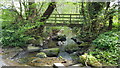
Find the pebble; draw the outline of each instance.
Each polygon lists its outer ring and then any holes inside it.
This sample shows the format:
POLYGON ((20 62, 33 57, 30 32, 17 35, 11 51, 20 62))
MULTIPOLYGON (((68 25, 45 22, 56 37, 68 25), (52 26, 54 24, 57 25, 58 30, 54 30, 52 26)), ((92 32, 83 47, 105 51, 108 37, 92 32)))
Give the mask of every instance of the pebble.
POLYGON ((53 66, 55 68, 65 68, 65 66, 61 63, 54 63, 53 66))

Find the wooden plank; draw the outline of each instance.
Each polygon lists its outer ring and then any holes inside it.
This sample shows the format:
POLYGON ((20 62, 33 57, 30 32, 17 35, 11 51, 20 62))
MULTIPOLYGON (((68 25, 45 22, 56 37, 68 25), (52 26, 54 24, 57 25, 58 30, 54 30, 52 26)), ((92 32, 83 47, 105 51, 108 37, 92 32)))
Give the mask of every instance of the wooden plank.
POLYGON ((54 15, 82 15, 80 14, 51 14, 54 15))
POLYGON ((49 21, 70 21, 68 20, 46 20, 49 21))
POLYGON ((45 26, 69 26, 69 24, 63 23, 46 23, 45 26))
MULTIPOLYGON (((70 22, 70 20, 47 20, 47 22, 50 21, 61 21, 66 22, 70 22)), ((71 22, 84 22, 81 20, 71 20, 71 22)))
MULTIPOLYGON (((73 19, 81 19, 82 18, 83 20, 83 17, 70 17, 73 19)), ((58 18, 71 18, 69 17, 55 17, 58 18)), ((54 17, 49 17, 52 18, 56 18, 54 17)))
POLYGON ((84 25, 82 24, 73 24, 61 23, 46 23, 45 26, 62 26, 75 27, 82 27, 84 25))
POLYGON ((55 24, 57 19, 56 17, 57 17, 55 14, 55 24))
POLYGON ((71 18, 71 14, 70 17, 70 24, 72 22, 71 18))

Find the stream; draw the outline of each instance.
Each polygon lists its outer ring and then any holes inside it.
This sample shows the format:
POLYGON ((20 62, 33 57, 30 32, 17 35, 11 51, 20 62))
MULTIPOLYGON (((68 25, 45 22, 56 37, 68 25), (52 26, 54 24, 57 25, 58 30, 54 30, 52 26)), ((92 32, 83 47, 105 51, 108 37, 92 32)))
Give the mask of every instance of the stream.
MULTIPOLYGON (((19 64, 19 63, 15 61, 10 59, 10 58, 16 54, 17 53, 20 51, 18 49, 14 49, 13 47, 13 49, 9 49, 9 48, 6 50, 4 50, 10 53, 5 53, 5 54, 1 51, 4 49, 0 48, 0 68, 3 66, 26 66, 22 64, 19 64), (10 57, 10 56, 11 56, 11 57, 10 57)), ((64 44, 62 44, 60 48, 60 52, 58 56, 58 57, 62 56, 64 59, 69 60, 71 61, 72 59, 70 55, 71 54, 66 53, 68 52, 63 51, 64 47, 67 45, 71 44, 75 44, 76 43, 72 40, 70 38, 76 34, 73 34, 70 29, 67 28, 65 31, 67 30, 67 32, 65 32, 61 33, 67 36, 66 38, 66 42, 65 40, 64 44)), ((33 53, 31 54, 28 53, 23 55, 27 57, 28 55, 28 57, 31 56, 35 55, 37 53, 33 53)), ((22 54, 21 56, 23 56, 22 54)), ((20 57, 20 56, 19 55, 19 57, 20 57)), ((16 58, 16 60, 17 60, 17 59, 16 58)))
POLYGON ((0 56, 0 68, 3 66, 7 66, 7 64, 3 61, 2 56, 1 54, 0 56))
POLYGON ((66 40, 62 46, 61 44, 60 52, 58 56, 60 56, 67 60, 72 60, 72 59, 69 53, 65 52, 64 50, 65 46, 66 46, 70 44, 76 44, 73 40, 68 37, 67 36, 66 40))
MULTIPOLYGON (((10 57, 8 56, 11 56, 4 53, 2 48, 0 48, 0 68, 3 66, 23 66, 23 65, 18 63, 14 61, 9 59, 10 57)), ((8 51, 10 51, 9 49, 8 51)), ((12 52, 12 51, 11 50, 11 52, 12 52)), ((12 54, 11 53, 11 55, 12 55, 12 54)))
POLYGON ((2 49, 0 47, 0 68, 3 66, 7 66, 7 64, 3 61, 2 56, 2 49))

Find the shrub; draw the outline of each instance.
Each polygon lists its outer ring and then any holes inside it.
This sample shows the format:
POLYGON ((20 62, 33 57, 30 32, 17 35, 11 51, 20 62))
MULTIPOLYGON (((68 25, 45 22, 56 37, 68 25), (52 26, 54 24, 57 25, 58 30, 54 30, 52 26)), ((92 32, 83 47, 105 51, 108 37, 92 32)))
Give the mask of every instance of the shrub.
POLYGON ((119 37, 116 33, 112 32, 106 32, 106 33, 99 35, 99 36, 95 41, 94 39, 93 44, 97 45, 97 48, 105 50, 107 49, 108 50, 112 48, 113 49, 115 49, 117 45, 118 41, 118 37, 119 37))
POLYGON ((15 32, 17 31, 11 30, 7 30, 3 29, 2 31, 2 35, 1 40, 3 48, 4 47, 8 46, 9 47, 15 47, 24 46, 27 42, 28 40, 33 39, 32 37, 22 34, 15 32))
POLYGON ((97 46, 96 47, 92 52, 89 53, 95 56, 97 58, 103 63, 109 65, 115 65, 119 64, 117 63, 120 56, 119 55, 119 45, 120 45, 119 41, 120 37, 119 39, 120 35, 120 32, 116 32, 110 31, 111 32, 107 32, 103 34, 100 34, 97 39, 95 39, 92 43, 92 44, 97 46))

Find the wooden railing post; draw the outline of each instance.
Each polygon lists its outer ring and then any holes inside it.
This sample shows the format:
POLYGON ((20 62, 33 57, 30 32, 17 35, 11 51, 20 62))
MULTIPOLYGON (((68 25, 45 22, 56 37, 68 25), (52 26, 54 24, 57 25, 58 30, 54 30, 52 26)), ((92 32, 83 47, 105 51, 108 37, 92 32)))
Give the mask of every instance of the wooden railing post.
POLYGON ((70 24, 71 22, 71 13, 70 15, 70 24))
POLYGON ((55 13, 55 24, 56 22, 56 17, 57 17, 55 13))

